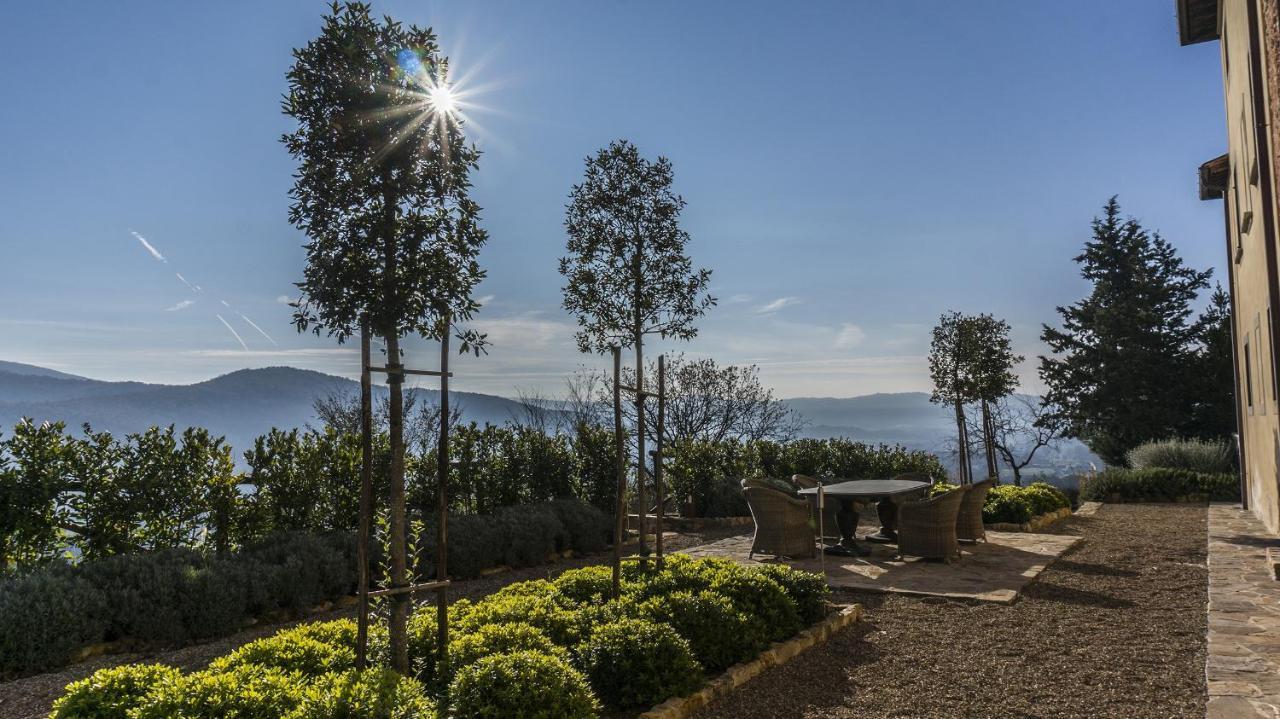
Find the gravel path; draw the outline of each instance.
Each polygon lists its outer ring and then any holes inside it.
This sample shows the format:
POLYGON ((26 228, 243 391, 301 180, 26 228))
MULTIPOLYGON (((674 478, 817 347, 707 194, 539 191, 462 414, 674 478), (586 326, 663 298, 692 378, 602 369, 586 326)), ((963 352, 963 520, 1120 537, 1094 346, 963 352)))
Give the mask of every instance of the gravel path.
MULTIPOLYGON (((67 684, 88 676, 98 669, 127 663, 150 662, 168 664, 188 671, 201 669, 214 659, 248 642, 300 623, 355 616, 354 606, 317 612, 303 619, 254 627, 243 632, 206 643, 146 653, 130 653, 101 656, 52 672, 0 683, 0 719, 44 719, 67 684)), ((608 562, 608 556, 603 554, 566 560, 552 564, 515 570, 477 579, 457 582, 448 594, 451 602, 461 598, 476 599, 517 581, 552 577, 571 568, 608 562)), ((666 540, 666 548, 671 551, 708 542, 742 532, 741 527, 684 533, 666 540)))
POLYGON ((863 603, 869 613, 866 620, 785 665, 767 672, 702 713, 700 719, 892 717, 969 718, 1202 718, 1205 711, 1206 510, 1196 505, 1106 505, 1092 518, 1071 518, 1055 531, 1082 534, 1087 539, 1044 572, 1013 606, 852 592, 839 594, 837 600, 863 603))

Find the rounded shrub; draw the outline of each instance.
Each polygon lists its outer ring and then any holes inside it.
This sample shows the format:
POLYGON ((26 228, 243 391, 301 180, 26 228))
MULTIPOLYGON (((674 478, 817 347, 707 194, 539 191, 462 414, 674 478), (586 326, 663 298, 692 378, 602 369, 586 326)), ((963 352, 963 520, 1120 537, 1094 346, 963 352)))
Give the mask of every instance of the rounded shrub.
POLYGON ((529 651, 556 656, 568 660, 568 653, 564 648, 557 646, 541 631, 531 626, 522 624, 498 624, 484 626, 473 632, 460 635, 450 641, 448 655, 449 665, 453 673, 463 667, 468 666, 487 656, 511 653, 519 651, 529 651))
POLYGON ((457 621, 456 631, 467 633, 478 631, 481 627, 492 624, 525 624, 539 629, 557 645, 568 647, 576 644, 580 636, 578 620, 573 611, 562 606, 549 596, 510 594, 503 596, 494 594, 472 605, 457 621))
POLYGON ((1153 468, 1186 470, 1208 474, 1230 474, 1237 469, 1237 457, 1234 445, 1230 440, 1169 439, 1158 441, 1148 442, 1132 449, 1125 455, 1129 466, 1135 469, 1149 469, 1153 468))
POLYGON ((983 507, 983 521, 988 524, 997 523, 1007 523, 1020 524, 1030 521, 1033 516, 1033 508, 1021 488, 1010 485, 1001 485, 990 488, 983 507))
MULTIPOLYGON (((298 638, 311 639, 330 646, 351 648, 355 647, 358 627, 355 620, 349 619, 339 619, 322 622, 307 622, 276 633, 276 637, 288 636, 298 638)), ((376 629, 377 625, 371 623, 370 630, 376 629)))
POLYGON ((559 595, 565 600, 579 605, 607 601, 610 597, 612 590, 612 568, 607 566, 589 566, 565 571, 552 582, 559 595))
POLYGON ((312 677, 324 674, 349 670, 355 667, 355 652, 353 647, 332 645, 286 631, 279 634, 249 642, 229 654, 214 660, 209 667, 211 671, 222 672, 241 667, 275 668, 312 677))
POLYGON ((134 664, 117 666, 99 670, 86 678, 69 684, 62 695, 54 704, 50 719, 127 719, 129 710, 136 708, 159 683, 176 681, 180 676, 180 672, 172 667, 156 664, 134 664))
POLYGON ((747 615, 770 641, 779 641, 790 637, 801 628, 801 621, 796 604, 787 595, 779 584, 763 574, 747 571, 736 566, 732 569, 722 570, 711 585, 711 590, 728 598, 735 608, 747 615))
POLYGON ((1045 482, 1036 482, 1022 489, 1022 494, 1030 505, 1033 516, 1038 516, 1064 508, 1070 507, 1070 503, 1065 494, 1055 487, 1045 482))
POLYGON ((681 591, 665 597, 654 597, 640 604, 637 612, 640 616, 668 625, 687 641, 698 662, 709 672, 717 672, 756 655, 765 647, 767 642, 758 625, 734 607, 728 598, 706 590, 697 594, 681 591))
POLYGON ((695 658, 688 642, 667 625, 645 620, 625 619, 598 627, 585 644, 578 648, 578 660, 596 693, 609 707, 620 710, 654 705, 671 697, 689 694, 702 684, 702 668, 695 658))
POLYGON ((459 669, 450 687, 449 696, 457 715, 474 719, 590 719, 598 716, 599 706, 584 676, 559 657, 528 651, 491 655, 459 669))
POLYGON ((807 626, 823 619, 827 613, 827 602, 830 595, 830 590, 822 574, 798 570, 784 564, 765 564, 753 570, 767 577, 779 585, 796 606, 802 624, 807 626))
POLYGON ((222 719, 229 716, 238 719, 279 719, 294 710, 301 700, 302 686, 300 677, 282 671, 254 666, 241 666, 225 672, 206 671, 161 681, 129 715, 129 719, 222 719))
POLYGON ((71 568, 57 567, 0 580, 0 676, 31 673, 64 665, 70 661, 73 651, 83 645, 103 640, 108 625, 104 619, 105 607, 100 593, 71 568))
POLYGON ((419 682, 403 677, 388 669, 368 669, 325 675, 319 678, 302 691, 298 705, 285 719, 435 719, 436 707, 419 682))

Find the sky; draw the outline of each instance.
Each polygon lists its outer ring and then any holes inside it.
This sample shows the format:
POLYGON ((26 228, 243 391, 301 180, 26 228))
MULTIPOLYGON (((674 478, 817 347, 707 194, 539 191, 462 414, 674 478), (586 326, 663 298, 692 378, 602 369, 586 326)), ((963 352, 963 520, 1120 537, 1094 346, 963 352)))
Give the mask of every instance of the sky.
MULTIPOLYGON (((473 190, 491 239, 479 259, 489 275, 476 291, 484 305, 474 324, 493 344, 487 357, 456 359, 454 388, 505 395, 562 392, 565 376, 581 366, 604 368, 608 359, 575 351, 572 319, 561 307, 564 204, 587 156, 614 139, 629 138, 646 156, 671 158, 695 265, 712 268, 712 292, 719 300, 690 342, 652 340, 646 355, 664 351, 758 366, 762 380, 784 398, 928 390, 928 330, 943 311, 990 312, 1011 322, 1025 391, 1036 392, 1040 326, 1089 290, 1073 261, 1107 197, 1172 242, 1191 266, 1212 268, 1225 283, 1222 207, 1197 200, 1196 168, 1226 148, 1217 42, 1181 48, 1170 0, 811 2, 438 2, 374 1, 375 11, 434 29, 468 93, 468 134, 483 151, 473 190)), ((0 33, 0 295, 0 357, 103 379, 189 383, 245 367, 288 365, 355 377, 359 368, 354 347, 294 331, 288 305, 305 264, 304 236, 287 221, 294 163, 278 140, 293 127, 279 109, 292 50, 318 34, 324 2, 279 0, 268 3, 23 3, 7 9, 0 33)), ((434 368, 439 352, 429 342, 409 341, 407 364, 434 368)))

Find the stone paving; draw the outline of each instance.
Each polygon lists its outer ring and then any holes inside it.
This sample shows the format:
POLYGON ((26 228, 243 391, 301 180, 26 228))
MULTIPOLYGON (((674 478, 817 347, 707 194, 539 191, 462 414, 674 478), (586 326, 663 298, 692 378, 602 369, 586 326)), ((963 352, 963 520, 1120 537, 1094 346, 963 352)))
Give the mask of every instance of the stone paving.
POLYGON ((1210 719, 1280 719, 1280 585, 1269 572, 1267 548, 1280 548, 1280 538, 1270 534, 1256 517, 1234 505, 1214 504, 1209 507, 1208 532, 1209 594, 1206 675, 1209 698, 1205 715, 1210 719))
MULTIPOLYGON (((874 550, 868 558, 828 556, 824 558, 828 583, 832 586, 883 592, 967 598, 1007 604, 1016 600, 1021 589, 1064 552, 1081 540, 1079 536, 1005 532, 987 532, 989 542, 962 546, 962 558, 949 564, 913 558, 895 561, 896 548, 888 545, 865 544, 874 550)), ((746 564, 770 561, 768 557, 748 558, 751 542, 750 535, 739 535, 682 551, 692 556, 721 556, 746 564)), ((793 567, 815 572, 823 569, 823 559, 788 560, 793 567)))

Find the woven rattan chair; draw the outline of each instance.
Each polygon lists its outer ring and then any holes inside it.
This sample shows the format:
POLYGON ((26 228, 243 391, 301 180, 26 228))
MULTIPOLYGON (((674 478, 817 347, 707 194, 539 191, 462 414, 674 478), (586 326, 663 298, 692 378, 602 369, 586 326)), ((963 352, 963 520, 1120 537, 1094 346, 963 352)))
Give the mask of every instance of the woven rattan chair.
MULTIPOLYGON (((832 539, 839 540, 841 536, 836 516, 840 510, 841 502, 831 497, 825 497, 825 510, 823 514, 821 526, 823 539, 832 539)), ((801 489, 818 487, 820 481, 807 475, 797 474, 791 477, 791 482, 801 489)), ((811 525, 816 532, 819 526, 817 511, 817 495, 812 495, 809 499, 811 506, 811 525)))
POLYGON ((784 492, 744 479, 743 488, 755 525, 755 530, 749 557, 753 557, 756 552, 777 556, 798 558, 815 556, 815 534, 809 523, 811 507, 808 500, 791 496, 784 492))
POLYGON ((985 527, 983 521, 982 512, 988 492, 996 483, 996 479, 988 479, 970 485, 961 502, 956 525, 956 536, 959 541, 966 542, 986 541, 985 527))
POLYGON ((928 499, 904 502, 898 507, 898 557, 913 556, 940 559, 949 562, 960 553, 956 535, 956 526, 958 513, 965 494, 969 490, 969 486, 963 486, 928 499))

